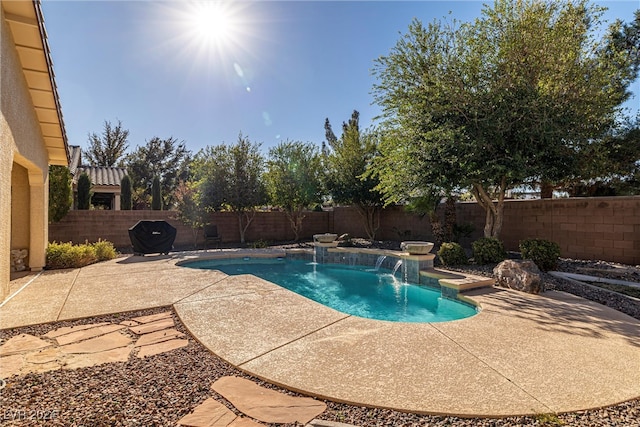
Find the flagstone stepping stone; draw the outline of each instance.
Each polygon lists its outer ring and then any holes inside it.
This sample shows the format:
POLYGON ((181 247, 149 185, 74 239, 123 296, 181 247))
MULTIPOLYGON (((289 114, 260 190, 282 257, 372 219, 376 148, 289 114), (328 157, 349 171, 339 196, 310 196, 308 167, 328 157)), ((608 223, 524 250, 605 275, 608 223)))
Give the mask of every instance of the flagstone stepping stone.
POLYGON ((51 339, 74 332, 103 326, 111 324, 107 322, 101 323, 84 325, 80 325, 68 327, 64 327, 53 330, 43 335, 45 338, 49 338, 51 339))
POLYGON ((0 378, 8 378, 16 374, 19 374, 22 368, 24 361, 24 356, 21 354, 17 354, 15 355, 6 356, 0 358, 0 378))
POLYGON ((237 417, 232 423, 227 426, 230 427, 255 427, 264 426, 264 424, 259 423, 245 417, 237 417))
POLYGON ((5 356, 37 350, 51 346, 52 344, 37 337, 29 334, 23 334, 21 335, 16 335, 5 342, 0 348, 0 356, 5 356))
POLYGON ((170 351, 187 346, 190 342, 186 339, 174 339, 166 341, 140 347, 138 352, 136 356, 141 359, 148 356, 152 356, 158 354, 170 351))
POLYGON ((58 347, 50 347, 37 352, 28 353, 25 357, 25 362, 32 364, 38 364, 57 363, 61 366, 64 355, 58 347))
POLYGON ((132 343, 132 339, 129 337, 117 331, 108 334, 85 340, 78 343, 71 344, 60 347, 60 350, 65 353, 97 353, 127 346, 132 343))
POLYGON ((139 325, 139 323, 134 321, 128 320, 127 321, 123 321, 118 324, 123 325, 128 327, 135 326, 139 325))
POLYGON ((56 342, 61 346, 85 340, 89 339, 110 333, 116 331, 121 330, 126 327, 122 325, 110 324, 106 324, 95 327, 82 330, 55 337, 56 342))
POLYGON ((195 408, 193 413, 187 415, 178 421, 178 425, 193 427, 227 427, 238 417, 234 413, 221 403, 212 398, 211 397, 195 408))
POLYGON ((172 328, 175 326, 174 323, 173 318, 170 317, 133 327, 128 328, 133 332, 138 335, 154 332, 160 330, 172 328))
POLYGON ((163 312, 161 313, 138 317, 131 319, 132 320, 139 323, 147 323, 154 322, 161 319, 169 318, 173 317, 171 312, 163 312))
POLYGON ((276 391, 264 388, 247 379, 233 376, 220 377, 211 388, 232 403, 238 410, 255 419, 268 423, 291 423, 298 422, 304 425, 326 410, 326 405, 322 402, 310 398, 289 396, 276 391))
POLYGON ((174 329, 166 329, 142 335, 135 344, 135 347, 137 347, 154 344, 170 340, 176 338, 181 338, 186 335, 174 329))
POLYGON ((130 351, 130 347, 123 347, 97 353, 89 354, 78 354, 70 355, 66 360, 66 365, 63 366, 64 369, 73 369, 98 365, 106 363, 125 362, 129 359, 130 351))

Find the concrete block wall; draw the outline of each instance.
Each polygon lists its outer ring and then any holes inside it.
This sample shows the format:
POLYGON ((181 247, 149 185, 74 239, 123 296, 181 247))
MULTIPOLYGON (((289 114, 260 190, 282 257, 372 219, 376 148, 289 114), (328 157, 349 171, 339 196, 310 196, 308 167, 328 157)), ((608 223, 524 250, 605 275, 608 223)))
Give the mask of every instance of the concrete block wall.
MULTIPOLYGON (((597 259, 635 265, 640 264, 640 196, 628 197, 584 198, 533 200, 510 200, 505 203, 505 216, 501 238, 508 250, 518 250, 519 241, 528 238, 541 238, 554 241, 561 245, 561 256, 582 259, 597 259)), ((166 220, 178 230, 175 246, 186 249, 193 246, 192 230, 174 218, 176 212, 166 211, 71 211, 62 221, 49 225, 49 241, 94 242, 99 238, 111 241, 117 248, 129 248, 128 228, 141 219, 166 220)), ((311 239, 313 234, 329 232, 339 234, 348 233, 355 237, 366 237, 360 216, 354 208, 340 207, 328 212, 306 212, 300 239, 311 239)), ((398 241, 407 240, 422 240, 433 241, 428 218, 403 212, 402 207, 392 207, 382 211, 377 239, 398 241)), ((263 241, 272 242, 293 240, 294 236, 285 214, 281 212, 257 212, 245 236, 247 242, 263 241)), ((466 203, 457 204, 458 223, 472 223, 475 227, 474 233, 460 243, 468 247, 472 241, 482 236, 485 217, 484 211, 475 203, 466 203)), ((223 243, 236 243, 241 240, 236 214, 228 212, 211 213, 211 222, 217 224, 223 243)), ((202 231, 197 244, 202 247, 202 231)))
MULTIPOLYGON (((519 241, 528 238, 540 238, 554 241, 560 245, 562 256, 579 259, 594 259, 618 262, 634 265, 640 264, 640 195, 631 197, 608 197, 529 200, 510 200, 505 202, 504 220, 501 238, 508 250, 518 250, 519 241)), ((475 226, 474 239, 482 236, 485 216, 484 211, 475 203, 459 203, 457 213, 459 222, 472 222, 475 226)))

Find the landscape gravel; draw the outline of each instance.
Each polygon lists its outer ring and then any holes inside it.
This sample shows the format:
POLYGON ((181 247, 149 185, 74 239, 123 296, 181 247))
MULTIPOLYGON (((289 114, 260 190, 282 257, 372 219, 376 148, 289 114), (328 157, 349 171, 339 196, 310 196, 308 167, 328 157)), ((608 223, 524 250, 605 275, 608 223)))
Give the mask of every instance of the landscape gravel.
MULTIPOLYGON (((175 426, 176 422, 208 398, 212 397, 223 403, 238 415, 239 413, 232 405, 211 389, 211 384, 221 376, 235 375, 247 378, 260 385, 292 395, 299 395, 246 374, 227 363, 210 352, 190 336, 188 347, 141 359, 131 356, 128 361, 72 370, 61 370, 10 377, 0 387, 0 424, 8 426, 44 425, 49 426, 175 426)), ((490 427, 525 426, 545 426, 640 427, 640 398, 608 407, 572 413, 500 418, 470 418, 404 413, 392 410, 364 407, 326 401, 327 409, 319 419, 361 426, 471 426, 490 427)), ((102 322, 118 323, 135 317, 173 310, 170 306, 154 309, 3 330, 0 334, 2 342, 15 335, 26 333, 39 336, 59 327, 102 322)), ((586 290, 575 284, 569 285, 563 280, 544 274, 545 288, 563 290, 633 312, 633 305, 626 298, 611 304, 610 294, 599 294, 591 289, 586 290)), ((476 266, 470 265, 456 269, 478 274, 491 275, 492 266, 476 266)), ((586 265, 583 261, 562 260, 560 269, 567 271, 586 265)), ((176 328, 185 333, 189 333, 174 314, 176 328)), ((640 309, 632 316, 639 318, 640 309)))

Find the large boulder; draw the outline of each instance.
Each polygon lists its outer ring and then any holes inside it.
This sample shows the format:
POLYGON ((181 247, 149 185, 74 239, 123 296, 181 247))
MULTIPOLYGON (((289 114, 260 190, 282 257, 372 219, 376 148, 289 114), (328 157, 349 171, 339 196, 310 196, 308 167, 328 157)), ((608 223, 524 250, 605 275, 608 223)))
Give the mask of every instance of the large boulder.
POLYGON ((533 294, 538 294, 542 289, 542 282, 539 269, 533 261, 529 260, 505 260, 497 265, 493 271, 496 278, 496 285, 533 294))

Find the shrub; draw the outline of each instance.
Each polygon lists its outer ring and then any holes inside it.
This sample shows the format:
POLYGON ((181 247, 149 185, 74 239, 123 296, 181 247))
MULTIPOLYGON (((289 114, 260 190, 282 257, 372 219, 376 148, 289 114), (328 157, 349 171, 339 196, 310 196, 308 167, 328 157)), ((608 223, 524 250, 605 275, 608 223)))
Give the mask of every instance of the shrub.
POLYGON ((98 261, 104 261, 112 259, 117 256, 117 252, 112 243, 108 241, 100 240, 92 245, 95 251, 96 256, 98 261))
POLYGON ((152 191, 151 206, 152 210, 162 210, 162 200, 160 182, 159 177, 155 176, 152 182, 152 191))
POLYGON ((105 241, 99 241, 93 244, 86 243, 79 245, 74 245, 70 242, 64 243, 51 242, 47 247, 46 254, 46 265, 48 269, 78 268, 100 261, 111 259, 116 256, 116 251, 111 242, 105 241))
POLYGON ((124 175, 121 181, 121 193, 120 197, 121 203, 121 210, 132 210, 132 184, 129 175, 124 175))
POLYGON ((89 176, 85 171, 78 177, 77 188, 77 208, 80 210, 86 210, 90 209, 91 199, 92 195, 91 192, 91 188, 92 184, 89 176))
POLYGON ((444 265, 456 265, 467 264, 468 260, 464 250, 460 244, 453 242, 444 242, 441 246, 437 253, 440 260, 444 265))
POLYGON ((477 264, 481 264, 497 263, 503 261, 506 257, 506 252, 502 242, 495 238, 491 238, 483 237, 473 242, 472 245, 474 259, 477 264))
POLYGON ((548 271, 557 268, 557 264, 560 253, 560 248, 558 244, 552 241, 541 239, 533 239, 520 240, 519 247, 523 259, 531 259, 542 271, 548 271))

